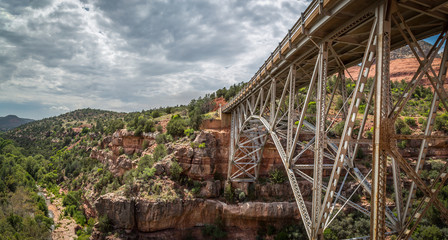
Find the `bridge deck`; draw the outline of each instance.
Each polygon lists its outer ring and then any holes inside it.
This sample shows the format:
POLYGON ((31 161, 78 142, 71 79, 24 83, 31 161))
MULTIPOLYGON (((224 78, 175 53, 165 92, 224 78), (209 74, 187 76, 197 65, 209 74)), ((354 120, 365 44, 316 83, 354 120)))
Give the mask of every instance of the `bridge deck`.
MULTIPOLYGON (((328 76, 338 72, 341 68, 341 64, 335 56, 337 55, 345 67, 355 66, 361 62, 365 47, 365 42, 369 33, 374 16, 375 1, 345 0, 332 0, 318 1, 314 0, 274 51, 240 93, 223 107, 222 111, 228 113, 258 89, 276 78, 285 78, 291 64, 295 64, 298 68, 296 83, 297 87, 306 86, 311 78, 318 50, 316 43, 324 41, 331 41, 333 51, 329 52, 328 76)), ((448 6, 445 0, 401 0, 396 3, 404 19, 418 40, 440 33, 448 19, 448 6)), ((404 46, 406 42, 400 34, 398 26, 392 23, 391 50, 404 46)))

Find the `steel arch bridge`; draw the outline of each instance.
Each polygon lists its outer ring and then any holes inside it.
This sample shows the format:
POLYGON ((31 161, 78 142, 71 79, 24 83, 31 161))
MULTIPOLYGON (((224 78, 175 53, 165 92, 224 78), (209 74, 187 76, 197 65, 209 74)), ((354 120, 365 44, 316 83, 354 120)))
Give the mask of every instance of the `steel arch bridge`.
POLYGON ((284 166, 309 239, 321 239, 325 230, 342 208, 349 206, 370 217, 370 235, 358 239, 383 239, 390 234, 408 240, 430 206, 435 206, 444 217, 448 217, 448 211, 437 197, 439 191, 445 185, 448 178, 447 161, 437 177, 429 186, 421 177, 419 173, 427 157, 428 150, 433 142, 448 140, 448 135, 433 135, 433 126, 436 115, 447 111, 446 74, 448 59, 448 48, 444 48, 448 35, 448 3, 444 0, 387 0, 371 1, 349 0, 322 0, 313 1, 264 64, 238 95, 222 108, 222 112, 231 118, 231 139, 229 159, 228 178, 229 182, 255 182, 259 176, 259 167, 263 159, 263 150, 268 140, 274 144, 284 166), (409 101, 415 90, 424 79, 431 83, 432 99, 425 129, 423 134, 409 135, 396 134, 394 125, 404 109, 409 107, 409 101), (391 95, 390 66, 390 51, 406 45, 409 46, 419 65, 407 87, 397 96, 391 95), (344 197, 347 177, 353 178, 361 189, 370 196, 370 209, 350 200, 354 193, 344 197), (397 147, 397 142, 405 139, 421 140, 418 157, 411 159, 403 157, 397 147), (371 161, 367 164, 356 159, 356 154, 361 145, 367 145, 372 151, 371 161), (436 42, 429 52, 423 52, 418 40, 438 34, 436 42), (312 196, 303 196, 298 181, 309 181, 312 185, 312 196), (330 133, 339 120, 345 123, 339 138, 330 133), (367 123, 373 125, 373 139, 363 137, 367 123), (312 151, 314 155, 313 163, 304 162, 302 156, 307 151, 312 151), (346 90, 346 77, 353 78, 355 85, 351 93, 346 90), (347 68, 358 65, 359 72, 355 78, 349 75, 347 68), (440 50, 442 57, 439 70, 432 65, 440 50), (343 100, 339 107, 334 98, 336 91, 340 92, 343 100), (311 100, 316 102, 315 112, 309 109, 311 100), (416 199, 417 188, 423 193, 424 198, 416 199), (374 72, 373 81, 368 81, 369 72, 374 72), (303 135, 312 133, 312 139, 304 139, 303 135), (393 184, 387 185, 387 176, 392 179, 393 184), (331 171, 331 175, 324 175, 324 170, 331 171), (365 105, 364 111, 360 111, 360 105, 365 105), (330 76, 337 81, 331 83, 330 76))

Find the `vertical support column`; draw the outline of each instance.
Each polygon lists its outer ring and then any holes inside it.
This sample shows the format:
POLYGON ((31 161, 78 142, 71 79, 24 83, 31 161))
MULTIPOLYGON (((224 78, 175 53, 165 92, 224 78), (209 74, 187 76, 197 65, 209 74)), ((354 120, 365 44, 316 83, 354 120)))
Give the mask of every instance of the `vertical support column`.
POLYGON ((322 171, 324 154, 325 138, 325 114, 326 82, 327 72, 328 50, 328 42, 322 42, 319 51, 320 59, 318 69, 318 82, 316 91, 317 95, 316 128, 315 132, 316 138, 315 137, 314 156, 313 191, 312 208, 312 217, 314 229, 313 234, 314 234, 313 239, 319 238, 318 234, 320 229, 318 225, 318 219, 322 202, 322 171))
POLYGON ((390 82, 389 73, 390 51, 390 15, 388 5, 388 1, 385 1, 379 5, 376 11, 376 20, 378 24, 377 31, 377 35, 376 82, 374 128, 373 153, 372 164, 372 185, 371 208, 371 220, 370 239, 385 239, 385 218, 386 196, 387 157, 386 152, 392 128, 389 125, 388 116, 390 109, 390 82))
POLYGON ((238 111, 234 110, 233 110, 231 114, 230 134, 230 144, 229 155, 228 168, 228 172, 227 181, 230 181, 232 168, 233 163, 234 151, 236 128, 236 124, 235 120, 237 116, 236 112, 238 111))
MULTIPOLYGON (((287 145, 286 152, 289 153, 294 147, 293 145, 292 147, 293 140, 293 136, 294 122, 295 124, 294 118, 295 92, 295 66, 291 64, 289 72, 290 81, 289 86, 288 111, 288 117, 287 138, 287 145)), ((287 161, 288 168, 290 168, 290 161, 287 161)))
POLYGON ((276 78, 272 79, 271 88, 271 105, 269 111, 270 109, 270 125, 272 126, 275 120, 276 106, 276 78))
POLYGON ((255 94, 252 94, 250 98, 249 108, 250 110, 250 115, 251 115, 255 114, 256 108, 257 107, 256 104, 256 98, 255 94))
MULTIPOLYGON (((346 101, 347 97, 347 91, 346 86, 345 75, 344 71, 346 70, 342 70, 339 72, 339 76, 341 81, 341 95, 343 103, 346 101)), ((342 119, 345 120, 348 112, 348 104, 343 104, 343 114, 342 119)))

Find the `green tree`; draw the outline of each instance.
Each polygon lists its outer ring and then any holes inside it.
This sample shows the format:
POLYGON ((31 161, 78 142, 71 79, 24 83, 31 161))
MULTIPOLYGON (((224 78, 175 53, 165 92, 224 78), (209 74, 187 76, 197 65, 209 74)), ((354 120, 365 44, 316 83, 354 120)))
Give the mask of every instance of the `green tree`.
POLYGON ((176 160, 173 160, 171 164, 170 169, 171 178, 174 180, 179 180, 182 172, 183 172, 183 170, 182 168, 176 160))
POLYGON ((165 145, 163 144, 158 144, 154 150, 153 157, 155 161, 159 161, 163 159, 167 154, 165 145))
POLYGON ((175 118, 172 118, 168 124, 167 125, 167 133, 175 137, 179 137, 183 136, 186 126, 185 120, 179 117, 175 118))
POLYGON ((190 126, 194 129, 198 131, 202 123, 203 118, 200 110, 197 106, 194 110, 189 113, 190 121, 190 126))

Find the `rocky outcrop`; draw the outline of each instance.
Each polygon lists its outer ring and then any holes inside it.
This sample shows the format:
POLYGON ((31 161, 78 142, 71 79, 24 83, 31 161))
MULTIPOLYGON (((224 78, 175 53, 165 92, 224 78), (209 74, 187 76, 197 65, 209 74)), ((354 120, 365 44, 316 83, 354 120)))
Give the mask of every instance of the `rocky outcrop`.
MULTIPOLYGON (((412 78, 419 66, 419 62, 413 57, 409 58, 395 59, 390 61, 390 73, 391 71, 390 77, 391 81, 397 81, 406 80, 408 83, 412 78)), ((358 77, 360 66, 353 66, 348 69, 349 74, 355 79, 358 77)), ((432 66, 437 73, 439 71, 441 59, 439 58, 435 58, 432 64, 432 66)), ((368 76, 369 78, 374 77, 375 73, 376 65, 372 65, 371 69, 368 76)), ((424 76, 422 82, 424 86, 430 86, 430 83, 426 76, 424 76)))
POLYGON ((110 171, 116 176, 120 176, 122 175, 127 171, 135 167, 136 163, 133 162, 128 156, 124 154, 119 156, 115 156, 112 151, 97 149, 99 148, 94 147, 91 151, 90 157, 98 160, 107 166, 110 171))
POLYGON ((220 180, 217 180, 213 181, 205 181, 205 185, 201 188, 199 195, 204 198, 215 198, 219 197, 222 188, 220 180))
POLYGON ((236 227, 240 229, 256 229, 262 224, 269 223, 273 225, 280 224, 285 221, 297 220, 300 216, 295 202, 252 202, 242 203, 235 205, 229 205, 217 200, 192 199, 194 200, 179 200, 172 202, 158 202, 147 200, 141 198, 129 199, 111 194, 107 194, 100 197, 95 204, 99 216, 107 215, 117 229, 137 231, 142 232, 152 232, 170 229, 187 229, 208 224, 213 224, 217 219, 221 219, 226 227, 236 227))
POLYGON ((127 131, 126 129, 122 129, 118 130, 111 136, 104 137, 98 147, 94 147, 91 152, 90 157, 98 160, 104 164, 108 166, 109 170, 116 176, 121 176, 127 171, 131 169, 136 166, 136 163, 131 160, 128 156, 137 153, 142 153, 144 149, 142 147, 145 140, 148 142, 148 146, 151 146, 155 144, 155 133, 145 133, 141 136, 134 136, 133 132, 127 131))
POLYGON ((190 178, 196 180, 200 180, 209 179, 213 178, 215 171, 215 162, 222 160, 217 157, 217 149, 219 148, 218 143, 213 135, 207 132, 200 132, 197 136, 193 142, 177 143, 172 143, 168 144, 168 153, 172 153, 174 158, 177 160, 184 170, 184 174, 190 178))

